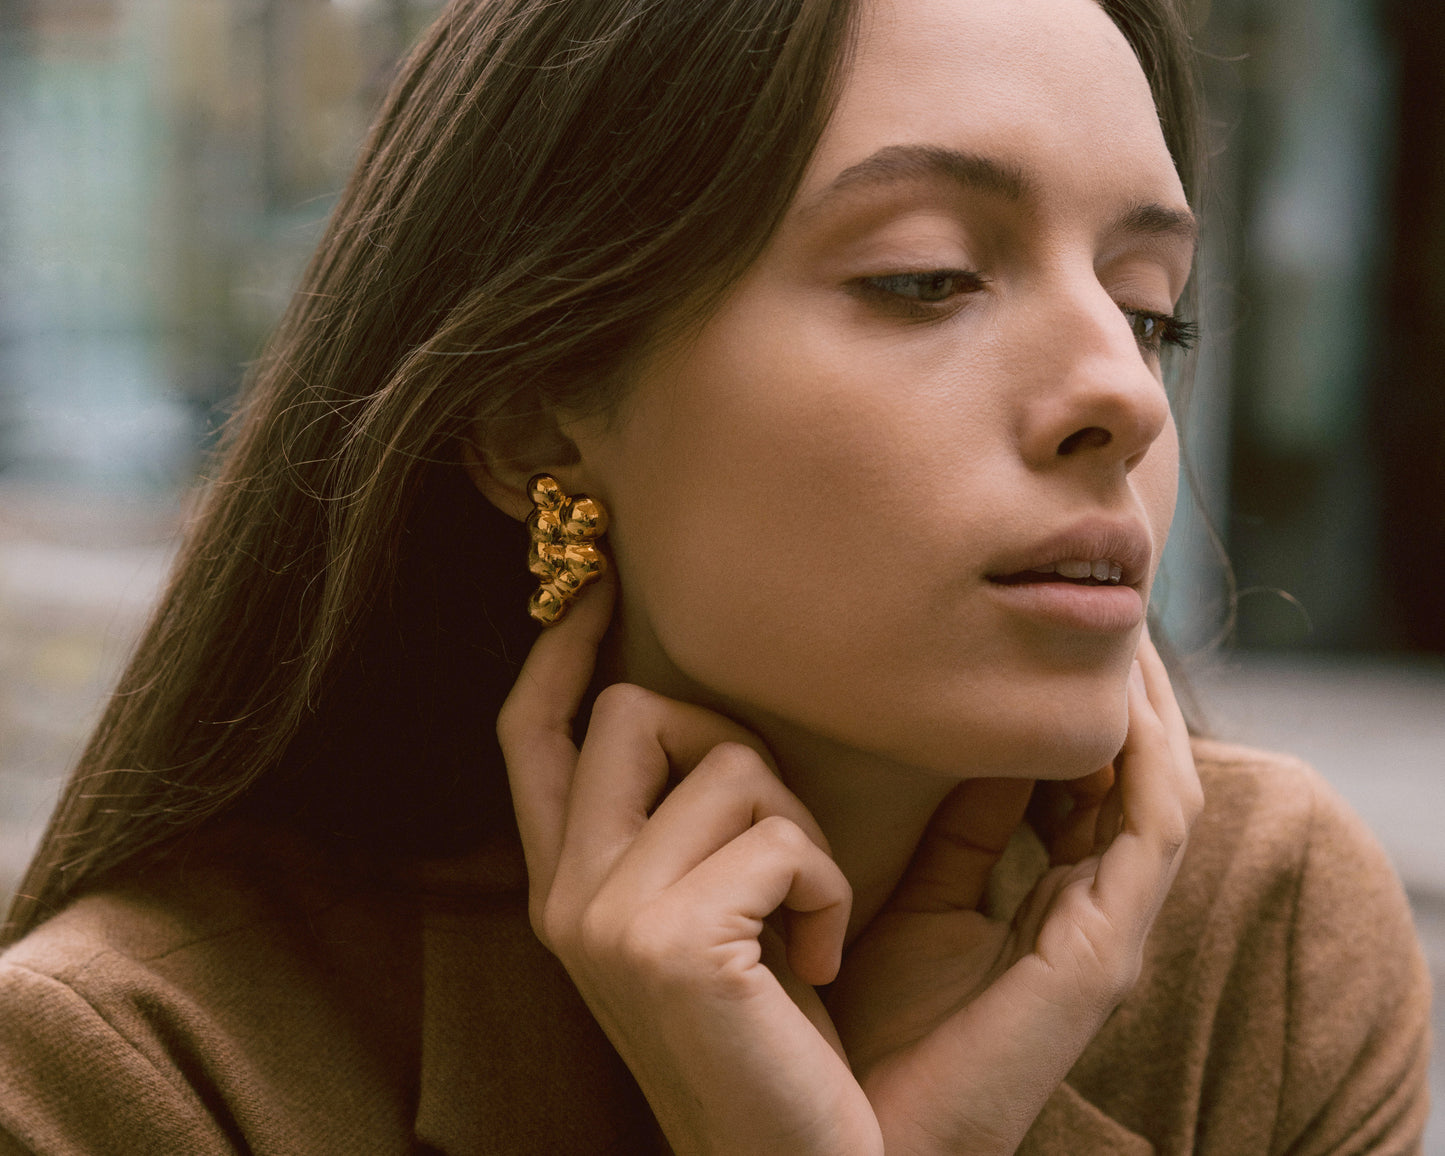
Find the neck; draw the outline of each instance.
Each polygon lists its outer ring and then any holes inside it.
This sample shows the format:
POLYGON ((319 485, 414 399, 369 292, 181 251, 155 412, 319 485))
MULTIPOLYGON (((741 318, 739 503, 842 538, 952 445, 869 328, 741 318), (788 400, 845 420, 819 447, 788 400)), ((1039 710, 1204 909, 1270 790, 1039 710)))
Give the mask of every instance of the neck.
POLYGON ((958 780, 915 769, 820 737, 745 706, 719 700, 686 677, 652 647, 638 649, 622 643, 615 630, 599 661, 599 684, 628 680, 667 696, 714 709, 749 728, 767 744, 777 760, 783 780, 814 816, 829 842, 831 852, 854 892, 848 932, 849 941, 872 920, 899 882, 935 810, 958 780))
POLYGON ((957 780, 924 772, 796 730, 770 719, 745 719, 775 753, 785 782, 814 816, 829 841, 831 852, 854 891, 848 934, 849 941, 870 922, 895 889, 940 802, 957 785, 957 780))

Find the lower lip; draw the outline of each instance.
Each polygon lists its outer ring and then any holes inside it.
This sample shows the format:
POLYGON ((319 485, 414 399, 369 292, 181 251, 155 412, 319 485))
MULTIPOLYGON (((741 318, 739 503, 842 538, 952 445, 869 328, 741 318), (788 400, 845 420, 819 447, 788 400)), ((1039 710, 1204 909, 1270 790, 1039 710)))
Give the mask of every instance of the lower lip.
POLYGON ((1129 585, 1088 586, 1065 582, 1046 582, 1007 584, 989 582, 993 594, 1012 610, 1034 617, 1047 620, 1060 627, 1098 633, 1118 633, 1134 629, 1144 620, 1144 605, 1139 592, 1129 585))

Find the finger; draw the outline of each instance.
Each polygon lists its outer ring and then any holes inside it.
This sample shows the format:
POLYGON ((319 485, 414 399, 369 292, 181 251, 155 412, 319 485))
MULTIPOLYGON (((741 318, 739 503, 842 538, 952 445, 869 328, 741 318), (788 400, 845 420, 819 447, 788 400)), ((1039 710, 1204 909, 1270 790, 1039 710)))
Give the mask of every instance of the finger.
MULTIPOLYGON (((1180 790, 1181 776, 1174 767, 1175 757, 1166 728, 1149 700, 1142 670, 1137 663, 1130 675, 1128 692, 1130 719, 1128 735, 1117 762, 1119 800, 1122 813, 1119 830, 1100 860, 1093 891, 1099 906, 1120 925, 1148 928, 1175 874, 1196 812, 1191 795, 1180 790)), ((1105 824, 1112 810, 1107 801, 1099 820, 1105 824)))
POLYGON ((1149 700, 1165 727, 1175 758, 1175 768, 1180 778, 1181 788, 1190 793, 1197 793, 1198 785, 1188 728, 1171 686, 1165 666, 1146 629, 1138 647, 1138 658, 1144 677, 1149 700))
POLYGON ((1191 825, 1203 809, 1205 798, 1194 760, 1192 741, 1188 727, 1173 691, 1164 663, 1148 634, 1146 626, 1139 657, 1149 699, 1165 728, 1174 758, 1172 764, 1178 790, 1191 825))
POLYGON ((1096 823, 1101 806, 1113 787, 1115 776, 1112 764, 1107 764, 1098 771, 1075 780, 1040 782, 1029 805, 1029 817, 1047 843, 1051 866, 1075 863, 1091 854, 1095 848, 1096 823), (1046 803, 1041 807, 1041 796, 1046 796, 1046 803))
POLYGON ((1121 827, 1101 857, 1049 871, 1019 913, 1012 931, 1035 948, 923 1042, 928 1052, 920 1066, 960 1074, 960 1083, 984 1102, 1018 1102, 1018 1070, 1029 1071, 1046 1093, 1066 1072, 1111 1011, 1136 980, 1145 938, 1178 868, 1194 812, 1188 788, 1193 762, 1180 769, 1169 727, 1152 702, 1142 665, 1134 664, 1128 684, 1129 731, 1115 764, 1116 781, 1098 811, 1101 831, 1121 827), (999 1021, 1011 1024, 1007 1034, 995 1031, 999 1021), (992 1040, 991 1047, 979 1048, 980 1037, 992 1040))
POLYGON ((757 750, 736 742, 725 742, 711 749, 659 805, 616 864, 605 885, 636 895, 650 895, 670 886, 718 850, 757 823, 769 818, 784 818, 802 830, 826 855, 829 851, 827 840, 811 813, 783 783, 757 750))
POLYGON ((588 896, 596 892, 647 823, 671 777, 684 777, 720 743, 748 747, 766 766, 771 758, 761 740, 736 723, 705 708, 672 700, 630 684, 617 684, 603 689, 593 708, 588 734, 577 762, 569 798, 557 874, 567 873, 567 885, 588 896))
POLYGON ((983 778, 965 781, 949 793, 932 818, 909 867, 888 905, 891 910, 930 912, 977 909, 990 874, 1022 819, 1034 785, 1032 780, 983 778))
POLYGON ((1116 784, 1095 812, 1092 833, 1091 854, 1102 854, 1112 843, 1119 833, 1123 817, 1123 793, 1122 784, 1116 784))
POLYGON ((542 631, 525 661, 514 686, 497 715, 497 734, 505 761, 530 881, 545 893, 557 864, 565 819, 566 801, 578 755, 571 729, 593 674, 598 649, 611 618, 617 583, 611 573, 606 573, 584 591, 565 618, 542 631))
POLYGON ((851 906, 851 889, 839 866, 800 826, 777 816, 757 823, 712 854, 666 892, 655 913, 694 943, 711 939, 720 950, 742 948, 748 961, 762 958, 758 942, 766 918, 781 907, 789 911, 787 961, 794 973, 809 984, 825 984, 836 978, 851 906))

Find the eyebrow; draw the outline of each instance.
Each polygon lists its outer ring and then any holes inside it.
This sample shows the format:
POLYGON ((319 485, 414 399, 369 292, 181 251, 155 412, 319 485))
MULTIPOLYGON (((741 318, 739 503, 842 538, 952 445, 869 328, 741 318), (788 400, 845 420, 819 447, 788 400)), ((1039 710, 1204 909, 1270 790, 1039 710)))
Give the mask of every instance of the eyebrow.
MULTIPOLYGON (((808 217, 825 208, 836 197, 853 189, 932 177, 946 178, 964 189, 991 194, 1017 204, 1036 196, 1036 184, 1023 169, 981 154, 932 145, 895 145, 886 147, 844 170, 824 189, 800 208, 800 216, 808 217)), ((1176 238, 1198 246, 1199 223, 1191 211, 1151 202, 1140 202, 1132 205, 1113 222, 1107 232, 1176 238)))
POLYGON ((812 215, 840 194, 856 188, 882 185, 928 177, 945 177, 965 188, 993 194, 1017 203, 1031 196, 1034 187, 1022 170, 983 155, 931 145, 894 145, 882 148, 865 159, 845 169, 823 190, 801 209, 802 215, 812 215))
POLYGON ((1109 232, 1173 238, 1188 242, 1193 247, 1197 247, 1199 236, 1199 222, 1192 212, 1155 203, 1139 203, 1132 206, 1113 223, 1109 232))

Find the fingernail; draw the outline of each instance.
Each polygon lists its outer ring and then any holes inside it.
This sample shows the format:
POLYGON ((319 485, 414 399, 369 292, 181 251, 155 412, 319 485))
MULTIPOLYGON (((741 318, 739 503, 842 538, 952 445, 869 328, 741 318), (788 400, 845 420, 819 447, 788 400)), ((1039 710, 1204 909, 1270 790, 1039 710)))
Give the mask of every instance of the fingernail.
POLYGON ((1130 678, 1131 683, 1137 686, 1141 691, 1145 689, 1145 684, 1140 661, 1136 658, 1132 663, 1130 678))

